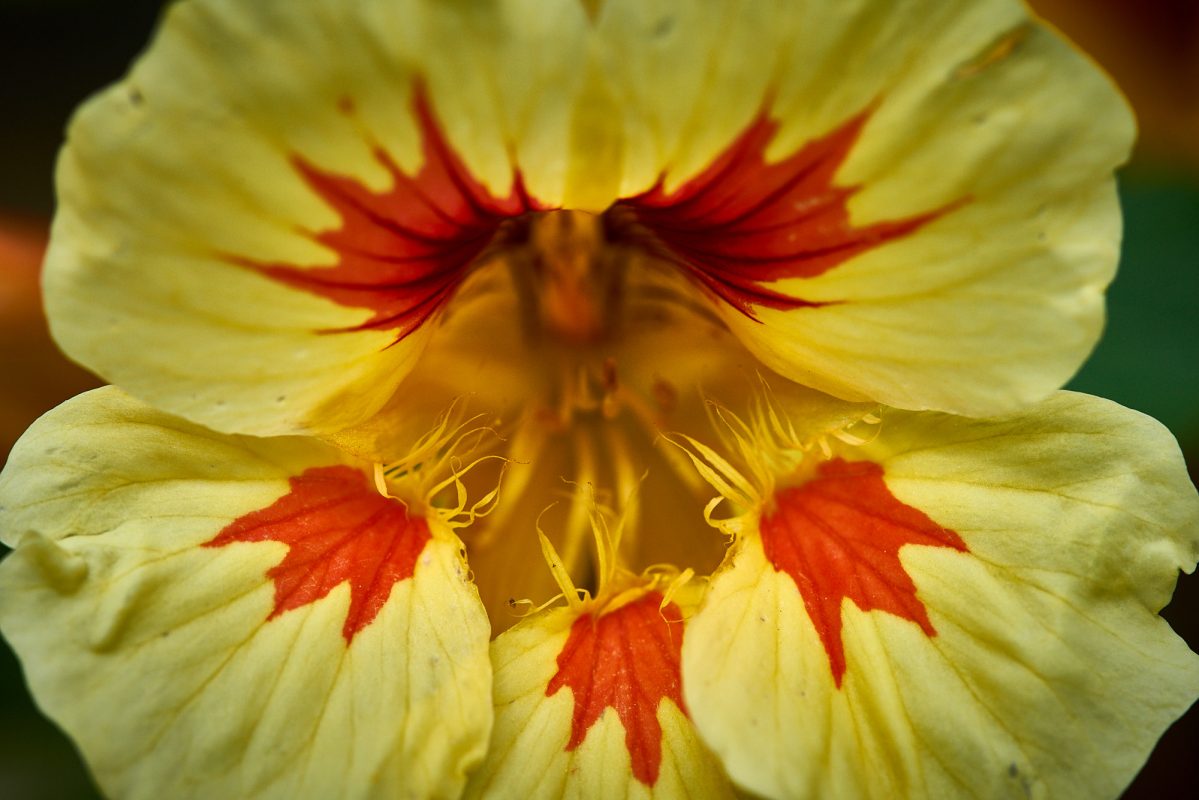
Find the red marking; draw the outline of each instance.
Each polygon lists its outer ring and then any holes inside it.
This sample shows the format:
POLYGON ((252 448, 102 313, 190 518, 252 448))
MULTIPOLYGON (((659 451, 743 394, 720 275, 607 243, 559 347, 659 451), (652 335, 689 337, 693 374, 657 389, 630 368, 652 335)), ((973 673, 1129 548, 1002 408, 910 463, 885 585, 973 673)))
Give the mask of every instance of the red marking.
POLYGON ((280 541, 290 548, 282 561, 266 573, 275 583, 275 606, 268 619, 321 599, 342 582, 350 583, 351 599, 342 633, 348 644, 356 634, 372 622, 389 597, 394 584, 413 576, 416 562, 431 537, 425 519, 410 516, 402 504, 379 494, 361 471, 345 466, 311 468, 290 480, 290 492, 266 508, 248 514, 227 525, 206 547, 220 547, 235 542, 280 541))
POLYGON ((805 484, 776 493, 776 510, 762 517, 760 528, 765 555, 777 571, 785 572, 793 578, 828 656, 836 685, 840 687, 846 666, 842 637, 842 600, 849 597, 861 611, 881 610, 917 623, 928 637, 936 634, 913 583, 898 559, 901 546, 909 544, 946 547, 965 552, 968 548, 955 532, 941 527, 922 512, 895 499, 883 481, 883 469, 874 462, 848 462, 838 458, 821 464, 816 477, 805 484))
MULTIPOLYGON (((338 264, 325 268, 305 268, 284 264, 248 264, 276 280, 345 305, 373 310, 372 318, 350 330, 379 329, 396 331, 396 342, 410 334, 442 306, 462 280, 473 261, 481 255, 504 220, 535 209, 517 173, 508 199, 494 198, 470 173, 444 137, 422 92, 416 92, 414 107, 422 138, 422 165, 416 175, 408 176, 380 149, 375 156, 391 175, 393 188, 377 194, 353 179, 324 172, 296 156, 294 163, 307 182, 341 217, 340 228, 311 236, 337 253, 338 264)), ((339 105, 343 113, 353 114, 353 102, 344 98, 339 105)))
POLYGON ((575 621, 567 641, 557 658, 558 671, 547 686, 546 696, 552 696, 565 686, 571 689, 574 699, 571 736, 566 749, 573 750, 582 744, 589 730, 608 707, 615 708, 625 732, 626 746, 630 754, 633 774, 644 785, 653 786, 660 775, 662 730, 657 715, 659 704, 668 699, 686 714, 681 692, 680 658, 683 630, 681 623, 670 627, 664 618, 679 619, 679 609, 672 603, 660 612, 661 594, 651 593, 638 600, 601 616, 586 614, 575 621))
POLYGON ((752 318, 754 305, 784 310, 818 305, 768 288, 766 284, 786 278, 813 278, 864 252, 907 235, 961 204, 956 203, 927 213, 859 228, 851 226, 847 205, 860 186, 835 187, 835 175, 852 150, 871 112, 864 112, 781 161, 768 165, 764 153, 777 132, 778 124, 763 114, 704 171, 668 195, 660 183, 648 192, 625 202, 665 249, 664 256, 677 262, 716 294, 752 318))

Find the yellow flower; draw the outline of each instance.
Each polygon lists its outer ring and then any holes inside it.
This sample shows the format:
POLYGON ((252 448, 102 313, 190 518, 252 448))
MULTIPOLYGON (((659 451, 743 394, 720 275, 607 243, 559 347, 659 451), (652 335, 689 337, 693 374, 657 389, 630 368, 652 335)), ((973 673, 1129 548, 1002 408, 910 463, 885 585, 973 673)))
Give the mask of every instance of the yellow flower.
POLYGON ((1199 503, 1169 434, 1151 420, 1098 399, 1055 392, 1096 340, 1120 235, 1112 172, 1130 146, 1132 120, 1108 81, 1013 2, 711 2, 532 0, 186 0, 172 7, 155 42, 127 77, 80 110, 59 165, 60 200, 44 282, 52 327, 64 350, 117 385, 67 402, 29 429, 0 477, 0 534, 15 551, 0 567, 0 626, 21 656, 38 703, 77 740, 102 788, 114 797, 677 797, 1116 796, 1162 732, 1199 694, 1199 660, 1156 614, 1199 555, 1199 503))

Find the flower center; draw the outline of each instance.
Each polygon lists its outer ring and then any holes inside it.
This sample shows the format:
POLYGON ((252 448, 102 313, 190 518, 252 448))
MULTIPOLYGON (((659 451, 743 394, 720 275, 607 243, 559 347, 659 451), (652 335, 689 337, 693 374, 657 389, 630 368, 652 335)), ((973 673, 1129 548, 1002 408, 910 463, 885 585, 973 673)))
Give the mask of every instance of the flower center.
MULTIPOLYGON (((596 513, 621 531, 616 556, 622 570, 636 574, 660 563, 708 574, 719 564, 726 543, 703 519, 702 509, 712 493, 682 456, 660 434, 679 431, 710 440, 710 425, 700 388, 725 379, 733 364, 750 362, 743 348, 717 318, 695 284, 632 237, 624 236, 607 215, 557 210, 526 215, 506 225, 449 304, 412 379, 415 394, 425 380, 456 381, 454 387, 501 421, 496 452, 509 460, 495 512, 460 531, 478 585, 497 633, 519 620, 513 602, 541 604, 559 592, 536 537, 539 527, 551 541, 578 588, 600 590, 593 530, 596 513)), ((499 476, 485 469, 473 477, 480 495, 499 476)))
POLYGON ((527 221, 527 241, 511 253, 512 264, 522 300, 528 305, 522 318, 536 324, 528 326, 530 335, 544 334, 572 344, 596 343, 613 335, 619 316, 627 254, 607 241, 602 216, 578 211, 553 211, 530 215, 527 221))

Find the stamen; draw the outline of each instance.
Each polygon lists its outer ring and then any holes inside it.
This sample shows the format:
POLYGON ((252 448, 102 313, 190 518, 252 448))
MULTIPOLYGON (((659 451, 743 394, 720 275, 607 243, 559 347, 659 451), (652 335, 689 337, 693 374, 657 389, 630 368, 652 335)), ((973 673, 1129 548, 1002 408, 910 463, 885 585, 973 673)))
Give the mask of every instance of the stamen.
POLYGON ((465 527, 478 518, 490 514, 498 504, 499 492, 509 459, 495 454, 484 454, 464 464, 461 455, 477 452, 487 434, 498 436, 491 426, 473 424, 486 416, 482 414, 464 417, 461 400, 456 401, 440 416, 434 428, 420 438, 405 457, 389 464, 375 463, 373 471, 374 485, 381 495, 398 500, 408 508, 410 499, 417 501, 426 513, 437 517, 450 528, 465 527), (471 504, 463 478, 478 466, 489 461, 499 461, 503 466, 493 488, 471 504), (439 495, 453 487, 453 498, 447 503, 438 504, 439 495))
MULTIPOLYGON (((694 569, 688 567, 674 576, 662 594, 662 600, 659 607, 660 612, 664 613, 666 609, 673 601, 681 590, 690 583, 695 578, 696 574, 694 569)), ((668 619, 667 623, 672 621, 668 619)))
POLYGON ((373 465, 373 478, 375 486, 380 495, 384 497, 392 497, 386 482, 384 467, 380 462, 373 465))
POLYGON ((580 555, 585 547, 590 517, 589 507, 594 503, 595 484, 599 477, 598 466, 598 457, 591 433, 576 426, 573 430, 573 441, 576 469, 573 480, 567 482, 573 489, 570 499, 570 508, 564 533, 563 547, 569 560, 565 563, 575 564, 579 562, 580 555))
POLYGON ((675 434, 665 437, 667 441, 679 447, 691 460, 697 471, 726 499, 744 508, 756 506, 763 495, 753 484, 712 448, 685 434, 675 434))
POLYGON ((568 604, 572 609, 581 610, 585 600, 590 600, 590 594, 584 589, 578 589, 573 582, 561 558, 548 537, 541 528, 539 516, 536 529, 543 555, 554 579, 561 591, 568 604))

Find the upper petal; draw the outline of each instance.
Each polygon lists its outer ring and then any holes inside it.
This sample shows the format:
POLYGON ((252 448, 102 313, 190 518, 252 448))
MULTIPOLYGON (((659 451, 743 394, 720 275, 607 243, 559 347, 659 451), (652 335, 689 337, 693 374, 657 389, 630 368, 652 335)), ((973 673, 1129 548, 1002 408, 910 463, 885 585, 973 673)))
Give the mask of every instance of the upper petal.
POLYGON ((962 3, 815 2, 800 5, 674 4, 618 1, 604 4, 605 66, 624 119, 623 202, 661 248, 711 290, 727 323, 769 367, 795 380, 846 398, 977 415, 1006 411, 1044 396, 1067 381, 1094 345, 1104 319, 1102 293, 1115 271, 1120 230, 1112 171, 1126 156, 1133 137, 1132 116, 1111 83, 1082 56, 1009 0, 962 3))
POLYGON ((491 725, 487 619, 460 553, 461 543, 443 524, 378 493, 366 472, 314 440, 240 438, 215 434, 142 406, 116 390, 104 389, 75 399, 46 416, 19 442, 0 481, 0 523, 14 551, 0 567, 0 626, 20 657, 37 702, 77 741, 103 790, 120 797, 372 797, 404 791, 421 797, 456 797, 483 754, 491 725))
POLYGON ((504 219, 558 200, 562 179, 555 172, 573 69, 568 61, 583 13, 564 2, 526 14, 519 3, 462 6, 420 2, 271 2, 194 2, 171 8, 152 47, 123 81, 86 104, 71 125, 56 177, 60 203, 45 275, 47 305, 55 337, 72 356, 148 402, 218 429, 262 435, 334 431, 364 419, 381 407, 420 354, 429 321, 452 295, 504 219), (530 146, 540 155, 518 167, 517 161, 530 146), (537 51, 535 62, 518 56, 537 51))
POLYGON ((86 105, 73 122, 57 175, 60 206, 46 272, 47 304, 55 336, 72 356, 147 401, 223 431, 327 434, 361 423, 382 407, 421 354, 432 321, 509 217, 559 205, 633 216, 633 239, 679 266, 711 295, 726 323, 771 370, 842 397, 973 414, 994 412, 1039 398, 1066 380, 1093 344, 1102 320, 1102 294, 1115 264, 1119 226, 1111 176, 1132 138, 1130 116, 1105 78, 1050 32, 1029 21, 1015 0, 970 3, 735 3, 605 2, 592 22, 574 2, 455 4, 374 0, 240 3, 202 0, 172 8, 154 44, 125 80, 86 105))

